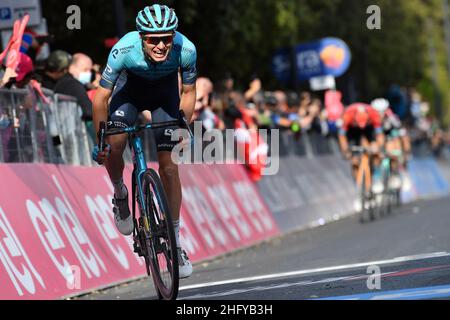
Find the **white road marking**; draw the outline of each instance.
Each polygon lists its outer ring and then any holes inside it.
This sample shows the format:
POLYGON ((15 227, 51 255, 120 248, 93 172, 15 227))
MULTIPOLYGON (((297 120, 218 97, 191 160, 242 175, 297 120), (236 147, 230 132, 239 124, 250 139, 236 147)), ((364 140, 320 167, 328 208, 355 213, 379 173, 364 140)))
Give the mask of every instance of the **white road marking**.
POLYGON ((416 300, 421 299, 444 298, 450 296, 450 285, 445 285, 443 286, 438 286, 418 288, 407 289, 401 290, 395 290, 382 292, 370 293, 365 293, 345 296, 329 297, 315 300, 416 300))
POLYGON ((450 253, 444 252, 438 252, 434 253, 414 255, 402 257, 398 257, 393 259, 351 264, 329 267, 312 269, 273 274, 251 277, 242 278, 219 281, 185 286, 179 287, 179 291, 203 288, 222 285, 239 283, 256 281, 272 279, 317 273, 350 269, 375 265, 382 265, 419 260, 450 256, 450 253))

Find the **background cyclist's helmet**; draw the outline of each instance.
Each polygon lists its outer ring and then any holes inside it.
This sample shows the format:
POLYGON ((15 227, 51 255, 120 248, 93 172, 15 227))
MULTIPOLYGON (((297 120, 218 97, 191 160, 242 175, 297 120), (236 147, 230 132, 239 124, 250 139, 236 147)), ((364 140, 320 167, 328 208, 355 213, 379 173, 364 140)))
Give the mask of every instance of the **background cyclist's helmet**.
POLYGON ((380 115, 384 115, 387 110, 388 110, 389 106, 389 101, 383 98, 379 98, 372 101, 371 105, 380 115))
POLYGON ((362 104, 360 104, 356 106, 355 121, 356 123, 359 128, 365 128, 368 124, 370 118, 366 105, 362 104))
POLYGON ((173 32, 177 30, 178 24, 178 19, 176 15, 174 10, 170 8, 165 5, 154 4, 154 5, 145 7, 144 9, 139 12, 136 18, 136 26, 137 30, 141 33, 156 33, 173 32))

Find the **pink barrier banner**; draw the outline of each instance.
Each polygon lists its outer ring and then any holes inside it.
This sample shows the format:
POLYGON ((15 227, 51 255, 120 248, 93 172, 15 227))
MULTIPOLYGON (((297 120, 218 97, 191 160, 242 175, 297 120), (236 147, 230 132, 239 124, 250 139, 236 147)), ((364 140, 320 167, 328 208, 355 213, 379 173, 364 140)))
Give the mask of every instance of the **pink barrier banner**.
MULTIPOLYGON (((132 250, 132 237, 124 237, 117 231, 113 221, 111 201, 113 190, 105 169, 100 167, 94 168, 29 164, 1 164, 0 172, 0 299, 57 299, 146 275, 143 259, 135 255, 132 250)), ((193 262, 213 257, 260 241, 276 235, 280 232, 272 216, 256 188, 241 165, 188 165, 179 167, 183 190, 181 241, 193 262)), ((130 183, 131 167, 126 167, 124 178, 131 193, 130 183)))

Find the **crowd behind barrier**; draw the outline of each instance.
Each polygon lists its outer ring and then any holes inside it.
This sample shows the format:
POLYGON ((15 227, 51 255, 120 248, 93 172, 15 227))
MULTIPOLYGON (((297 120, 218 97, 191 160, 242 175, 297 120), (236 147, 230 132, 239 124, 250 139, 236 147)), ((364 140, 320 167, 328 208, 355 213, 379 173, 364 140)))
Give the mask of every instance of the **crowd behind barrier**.
MULTIPOLYGON (((95 137, 92 115, 92 103, 103 69, 84 53, 70 54, 60 50, 52 52, 46 61, 25 62, 31 59, 21 52, 18 77, 0 85, 5 86, 0 92, 0 162, 62 163, 72 165, 93 166, 90 156, 95 137), (44 90, 49 102, 36 93, 33 81, 50 90, 44 90), (91 70, 90 83, 85 78, 86 70, 91 70)), ((339 153, 339 147, 336 139, 345 105, 341 92, 333 90, 312 93, 308 91, 267 91, 258 75, 253 75, 247 85, 238 89, 231 74, 226 74, 222 80, 214 82, 209 78, 201 76, 196 81, 197 96, 192 120, 201 122, 202 133, 215 129, 223 132, 227 129, 248 131, 252 129, 279 129, 279 153, 281 157, 293 154, 309 159, 339 153)), ((392 85, 386 92, 385 96, 391 104, 391 108, 403 122, 410 134, 416 153, 422 155, 431 146, 433 156, 450 158, 450 133, 440 128, 437 119, 430 116, 430 105, 413 89, 392 85)), ((142 132, 147 161, 157 160, 153 131, 142 132)), ((131 151, 127 148, 124 155, 126 162, 131 162, 131 151)), ((236 134, 233 141, 235 150, 241 138, 236 134)), ((140 114, 140 122, 149 121, 148 115, 140 114)), ((211 142, 199 141, 204 149, 211 142)), ((232 156, 243 158, 236 151, 232 156)), ((266 141, 270 153, 271 141, 266 141)))
POLYGON ((66 164, 85 166, 92 165, 92 161, 89 155, 93 142, 87 134, 85 124, 80 121, 80 108, 73 97, 55 94, 47 90, 43 90, 50 103, 46 103, 34 95, 30 95, 28 89, 0 89, 0 134, 1 138, 0 153, 0 162, 11 163, 17 162, 26 163, 43 163, 66 164), (30 97, 35 101, 26 101, 30 97))
MULTIPOLYGON (((0 162, 9 163, 19 162, 24 163, 47 163, 89 166, 94 165, 90 155, 94 141, 88 133, 85 122, 80 119, 82 112, 75 98, 66 95, 56 94, 49 90, 44 90, 45 95, 49 98, 50 103, 44 103, 41 98, 29 94, 28 89, 8 89, 2 88, 0 92, 0 162), (28 102, 29 96, 33 97, 34 101, 28 102)), ((310 159, 319 156, 339 154, 339 147, 335 136, 314 130, 304 130, 294 131, 289 128, 276 126, 268 127, 258 126, 270 130, 276 128, 280 129, 279 142, 279 156, 296 155, 310 159)), ((413 127, 409 130, 412 141, 413 153, 417 156, 440 156, 448 160, 449 150, 445 134, 436 141, 436 135, 440 132, 429 123, 425 128, 413 127)), ((144 152, 148 161, 156 161, 157 157, 153 134, 152 130, 146 130, 141 133, 144 143, 144 152)), ((127 149, 124 155, 126 162, 131 162, 131 151, 127 149)), ((205 121, 197 116, 196 121, 202 120, 203 132, 210 130, 204 127, 205 121)), ((210 143, 201 140, 202 150, 210 143)), ((139 121, 144 122, 145 118, 141 116, 139 121)), ((228 154, 237 154, 224 152, 224 156, 228 154)), ((219 129, 217 126, 209 129, 219 129)), ((270 141, 266 141, 270 148, 270 141)), ((234 142, 233 149, 237 148, 234 142)), ((224 134, 225 127, 221 130, 224 134)))

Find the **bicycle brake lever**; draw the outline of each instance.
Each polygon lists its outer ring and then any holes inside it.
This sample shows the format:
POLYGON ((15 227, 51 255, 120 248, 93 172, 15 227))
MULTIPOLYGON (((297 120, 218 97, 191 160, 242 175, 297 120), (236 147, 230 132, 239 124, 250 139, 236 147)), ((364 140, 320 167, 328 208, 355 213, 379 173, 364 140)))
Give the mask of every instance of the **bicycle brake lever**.
POLYGON ((195 143, 194 142, 194 136, 185 116, 185 114, 183 110, 181 108, 179 112, 180 114, 180 119, 179 117, 180 123, 180 127, 183 128, 187 129, 191 138, 191 144, 195 143))
POLYGON ((99 151, 103 151, 105 146, 106 125, 106 122, 102 121, 101 121, 99 125, 98 140, 99 141, 98 144, 99 151))

